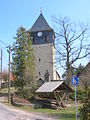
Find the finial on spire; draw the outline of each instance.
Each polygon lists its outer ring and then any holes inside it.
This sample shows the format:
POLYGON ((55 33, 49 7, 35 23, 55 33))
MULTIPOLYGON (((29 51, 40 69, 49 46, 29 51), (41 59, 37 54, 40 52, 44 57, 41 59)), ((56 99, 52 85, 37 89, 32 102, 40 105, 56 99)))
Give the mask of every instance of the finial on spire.
POLYGON ((42 15, 42 7, 40 7, 40 12, 42 15))

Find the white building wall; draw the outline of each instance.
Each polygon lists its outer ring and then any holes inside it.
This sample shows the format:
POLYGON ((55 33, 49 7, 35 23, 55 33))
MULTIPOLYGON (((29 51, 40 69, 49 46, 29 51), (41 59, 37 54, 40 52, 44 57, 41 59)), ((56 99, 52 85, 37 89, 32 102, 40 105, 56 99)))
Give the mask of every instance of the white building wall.
POLYGON ((55 50, 54 46, 52 46, 52 50, 53 60, 53 80, 56 80, 56 67, 55 54, 55 50))

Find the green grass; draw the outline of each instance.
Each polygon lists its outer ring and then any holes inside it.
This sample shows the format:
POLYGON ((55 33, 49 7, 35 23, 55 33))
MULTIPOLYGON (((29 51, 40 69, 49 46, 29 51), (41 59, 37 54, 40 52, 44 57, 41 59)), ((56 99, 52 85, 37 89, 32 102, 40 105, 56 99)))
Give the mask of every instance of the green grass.
MULTIPOLYGON (((45 109, 39 108, 41 109, 35 109, 31 107, 27 106, 23 106, 17 107, 12 106, 13 108, 22 110, 32 112, 36 112, 41 113, 45 115, 45 114, 58 119, 59 120, 75 120, 75 108, 73 106, 69 107, 68 106, 65 110, 63 109, 58 110, 52 109, 45 109)), ((79 114, 79 110, 77 110, 77 116, 78 114, 77 119, 78 120, 80 120, 79 114)), ((10 107, 10 104, 9 105, 10 107)), ((79 109, 79 108, 78 107, 78 109, 79 109)))
MULTIPOLYGON (((0 93, 4 94, 8 94, 8 88, 2 88, 0 91, 0 93)), ((12 87, 10 89, 11 93, 14 93, 15 89, 16 88, 12 87)))
MULTIPOLYGON (((67 108, 65 110, 63 109, 56 111, 58 110, 46 109, 38 109, 35 111, 45 113, 51 115, 51 116, 55 116, 55 117, 60 119, 61 120, 75 120, 75 108, 74 107, 71 107, 67 108)), ((80 120, 79 115, 78 116, 78 120, 80 120)), ((77 113, 79 114, 79 110, 77 113)))

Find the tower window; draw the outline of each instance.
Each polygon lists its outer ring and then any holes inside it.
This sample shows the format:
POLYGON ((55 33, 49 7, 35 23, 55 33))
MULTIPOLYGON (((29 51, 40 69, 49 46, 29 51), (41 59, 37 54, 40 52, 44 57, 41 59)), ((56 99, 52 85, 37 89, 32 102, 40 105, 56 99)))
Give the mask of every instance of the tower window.
POLYGON ((41 61, 40 57, 39 59, 39 63, 41 61))
POLYGON ((40 71, 39 73, 39 77, 41 75, 40 71))
POLYGON ((47 36, 44 37, 45 41, 45 42, 49 42, 49 37, 47 36))

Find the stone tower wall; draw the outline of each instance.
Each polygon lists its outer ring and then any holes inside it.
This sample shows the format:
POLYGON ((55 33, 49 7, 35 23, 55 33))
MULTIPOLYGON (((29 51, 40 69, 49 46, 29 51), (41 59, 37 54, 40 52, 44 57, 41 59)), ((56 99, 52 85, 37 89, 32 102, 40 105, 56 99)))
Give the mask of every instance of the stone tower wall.
POLYGON ((47 69, 50 75, 49 78, 49 80, 55 80, 56 78, 56 72, 55 57, 55 51, 53 45, 53 43, 49 43, 47 44, 42 44, 32 45, 34 51, 35 57, 35 64, 36 62, 35 66, 36 76, 35 74, 36 80, 42 79, 43 81, 45 78, 45 74, 47 69))

